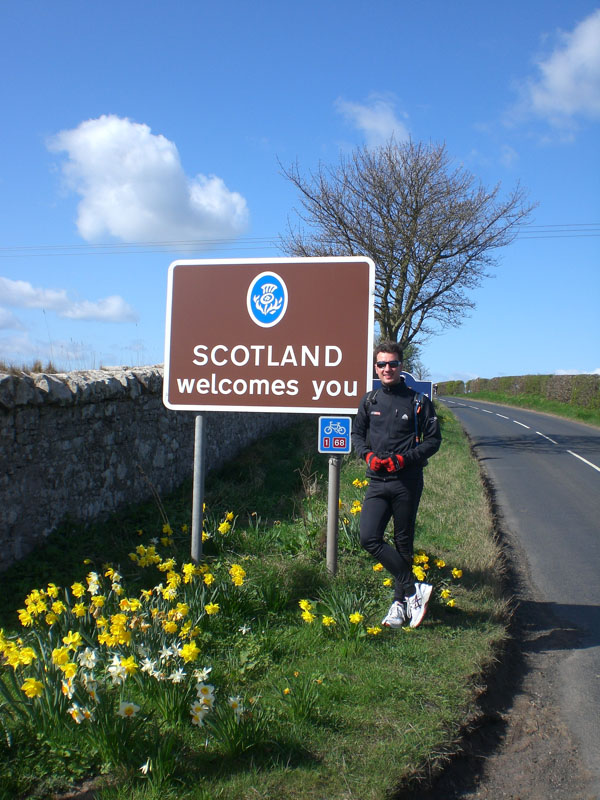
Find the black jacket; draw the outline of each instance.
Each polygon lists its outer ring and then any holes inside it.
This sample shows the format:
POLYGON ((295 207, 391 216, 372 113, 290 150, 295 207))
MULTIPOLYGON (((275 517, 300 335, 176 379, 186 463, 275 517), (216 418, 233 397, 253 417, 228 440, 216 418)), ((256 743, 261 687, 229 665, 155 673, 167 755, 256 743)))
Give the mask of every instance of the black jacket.
MULTIPOLYGON (((427 396, 423 396, 417 413, 419 440, 417 440, 415 429, 416 392, 406 386, 403 380, 392 386, 382 387, 374 392, 367 393, 362 399, 352 427, 352 444, 357 455, 363 458, 371 451, 381 459, 395 454, 404 456, 404 469, 400 472, 421 470, 427 463, 427 459, 439 450, 441 443, 440 429, 433 405, 427 396)), ((366 473, 370 477, 389 478, 401 473, 376 472, 368 468, 366 473)))

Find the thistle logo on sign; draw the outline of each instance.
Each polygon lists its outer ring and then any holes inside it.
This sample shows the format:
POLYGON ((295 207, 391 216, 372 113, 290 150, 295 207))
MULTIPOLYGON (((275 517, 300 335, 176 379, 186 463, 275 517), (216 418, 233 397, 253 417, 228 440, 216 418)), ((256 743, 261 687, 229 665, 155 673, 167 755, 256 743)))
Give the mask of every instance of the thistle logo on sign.
POLYGON ((252 320, 261 327, 272 327, 281 321, 287 309, 288 299, 287 287, 282 278, 274 272, 263 272, 252 281, 248 290, 247 301, 248 311, 252 320))

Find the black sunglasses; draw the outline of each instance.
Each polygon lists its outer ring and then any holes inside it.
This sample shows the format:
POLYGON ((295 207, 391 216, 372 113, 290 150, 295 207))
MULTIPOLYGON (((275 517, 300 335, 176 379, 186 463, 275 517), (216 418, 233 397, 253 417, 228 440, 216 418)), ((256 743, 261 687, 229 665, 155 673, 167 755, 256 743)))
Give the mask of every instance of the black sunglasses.
POLYGON ((388 361, 376 361, 376 365, 380 370, 388 366, 393 369, 395 369, 400 366, 401 362, 398 360, 392 360, 388 361))

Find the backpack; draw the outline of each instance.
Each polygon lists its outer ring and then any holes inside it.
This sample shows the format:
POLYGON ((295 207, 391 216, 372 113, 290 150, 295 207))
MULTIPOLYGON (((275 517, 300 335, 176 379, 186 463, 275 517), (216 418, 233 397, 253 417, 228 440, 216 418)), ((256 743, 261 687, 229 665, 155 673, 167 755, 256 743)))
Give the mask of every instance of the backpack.
MULTIPOLYGON (((420 443, 422 439, 421 419, 420 415, 424 398, 424 394, 419 392, 415 392, 414 401, 414 419, 415 441, 416 444, 420 443)), ((365 409, 368 416, 370 407, 377 402, 376 399, 379 389, 369 392, 365 401, 365 409)))

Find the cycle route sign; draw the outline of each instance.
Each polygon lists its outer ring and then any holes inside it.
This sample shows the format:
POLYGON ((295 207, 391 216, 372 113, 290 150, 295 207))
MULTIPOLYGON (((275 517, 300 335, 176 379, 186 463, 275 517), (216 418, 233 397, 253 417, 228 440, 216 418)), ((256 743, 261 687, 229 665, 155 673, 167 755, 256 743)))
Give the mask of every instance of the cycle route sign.
POLYGON ((346 454, 351 452, 351 417, 335 417, 319 416, 318 453, 335 454, 346 454))
POLYGON ((296 412, 327 414, 356 414, 362 396, 372 387, 373 309, 375 266, 369 257, 344 257, 175 261, 170 265, 168 274, 163 401, 170 410, 296 412))

